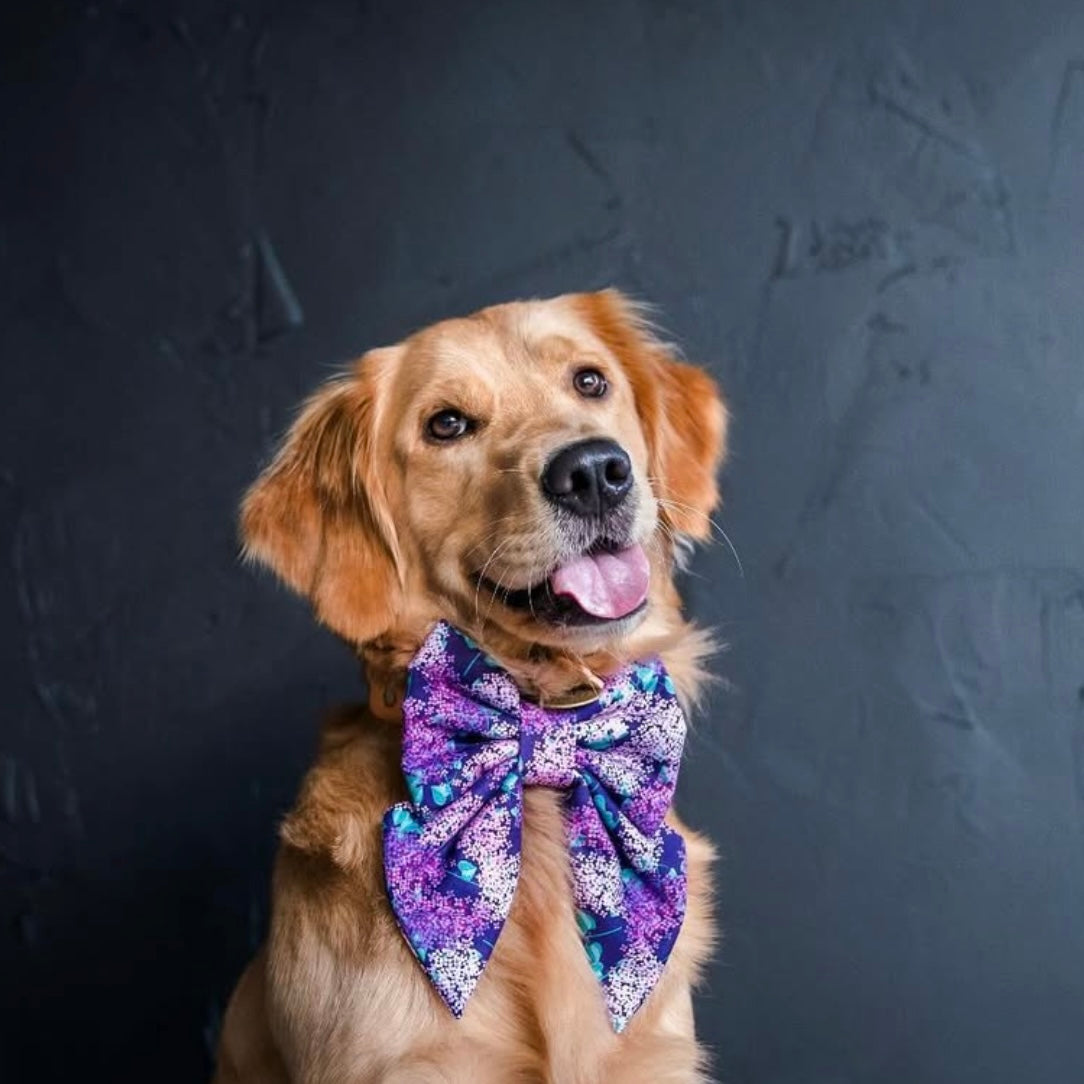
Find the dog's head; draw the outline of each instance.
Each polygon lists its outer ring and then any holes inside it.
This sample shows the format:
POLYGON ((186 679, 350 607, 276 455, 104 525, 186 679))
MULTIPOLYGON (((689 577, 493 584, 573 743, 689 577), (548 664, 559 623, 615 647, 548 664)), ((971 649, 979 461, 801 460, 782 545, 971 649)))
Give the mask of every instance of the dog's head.
POLYGON ((372 351, 308 400, 275 458, 245 498, 241 520, 245 551, 310 599, 320 620, 355 645, 419 634, 438 616, 524 657, 547 650, 582 658, 603 651, 620 654, 637 632, 677 614, 670 578, 675 540, 708 536, 725 433, 725 410, 714 384, 704 372, 675 360, 622 295, 607 291, 495 306, 469 317, 441 322, 392 347, 372 351))

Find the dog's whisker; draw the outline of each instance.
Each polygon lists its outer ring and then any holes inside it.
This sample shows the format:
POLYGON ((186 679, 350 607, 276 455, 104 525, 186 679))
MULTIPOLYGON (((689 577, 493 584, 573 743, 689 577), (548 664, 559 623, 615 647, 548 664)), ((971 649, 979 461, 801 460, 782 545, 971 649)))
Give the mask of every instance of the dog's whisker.
MULTIPOLYGON (((493 529, 489 531, 486 535, 467 550, 465 556, 469 556, 472 553, 481 548, 489 541, 499 534, 501 525, 507 522, 512 521, 518 518, 518 513, 510 513, 499 518, 493 525, 493 529)), ((533 529, 532 525, 528 524, 529 529, 533 529)))
MULTIPOLYGON (((481 584, 485 579, 485 574, 490 565, 503 549, 510 545, 513 540, 511 537, 498 543, 483 566, 481 571, 476 578, 475 595, 475 616, 476 620, 482 620, 479 611, 479 604, 481 584)), ((483 622, 483 626, 488 619, 491 605, 483 622)))
POLYGON ((487 608, 485 621, 488 622, 493 606, 496 602, 497 594, 502 590, 504 574, 502 572, 494 584, 491 594, 489 605, 487 608))
MULTIPOLYGON (((504 578, 507 573, 501 572, 491 591, 490 602, 483 622, 487 624, 492 612, 492 607, 496 602, 498 593, 503 589, 504 578)), ((543 522, 540 518, 536 517, 525 526, 524 535, 527 536, 539 530, 544 526, 543 522)), ((529 568, 527 589, 529 606, 531 603, 531 597, 530 593, 535 581, 535 564, 533 561, 529 568)), ((498 553, 501 547, 499 545, 490 559, 498 553)), ((479 587, 481 579, 485 576, 485 568, 479 578, 479 587)), ((533 615, 533 605, 531 611, 533 615)), ((511 541, 518 540, 513 538, 511 541)))
MULTIPOLYGON (((656 500, 661 506, 677 511, 689 512, 695 515, 703 515, 710 526, 719 536, 727 546, 736 563, 740 575, 743 579, 745 575, 743 565, 735 546, 727 532, 715 518, 692 506, 668 497, 656 496, 656 500)), ((655 480, 661 489, 663 484, 655 480)))

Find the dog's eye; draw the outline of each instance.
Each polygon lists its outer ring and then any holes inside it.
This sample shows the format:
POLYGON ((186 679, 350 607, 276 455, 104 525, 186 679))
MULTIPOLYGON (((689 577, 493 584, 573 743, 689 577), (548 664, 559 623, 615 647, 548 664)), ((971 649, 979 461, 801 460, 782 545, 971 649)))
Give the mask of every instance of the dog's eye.
POLYGON ((458 439, 471 431, 472 425, 471 421, 459 411, 452 409, 445 409, 435 414, 429 418, 426 428, 429 436, 438 441, 450 441, 458 439))
POLYGON ((606 394, 608 387, 605 377, 596 369, 586 368, 577 371, 573 378, 574 387, 581 396, 592 398, 600 398, 606 394))

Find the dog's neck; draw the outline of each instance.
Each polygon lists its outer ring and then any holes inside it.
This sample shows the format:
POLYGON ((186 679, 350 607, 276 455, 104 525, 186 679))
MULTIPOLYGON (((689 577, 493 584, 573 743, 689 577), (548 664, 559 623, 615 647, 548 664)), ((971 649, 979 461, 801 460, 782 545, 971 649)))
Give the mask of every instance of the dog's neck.
MULTIPOLYGON (((681 618, 675 591, 654 608, 642 625, 624 641, 581 654, 536 644, 526 643, 490 626, 482 629, 459 626, 506 669, 526 698, 553 708, 573 706, 591 700, 603 686, 605 679, 628 663, 658 654, 667 663, 685 706, 695 700, 703 674, 698 663, 711 647, 709 639, 681 618)), ((360 646, 358 651, 369 690, 369 709, 377 718, 400 720, 408 667, 436 618, 430 616, 360 646)))
MULTIPOLYGON (((603 686, 606 676, 628 660, 615 651, 589 653, 582 656, 533 645, 525 652, 517 652, 498 635, 476 635, 470 628, 462 630, 474 637, 487 653, 496 658, 517 683, 524 697, 554 709, 578 706, 592 700, 603 686)), ((369 692, 369 709, 375 716, 391 720, 400 719, 408 665, 424 639, 423 635, 385 637, 362 646, 360 655, 369 692)))

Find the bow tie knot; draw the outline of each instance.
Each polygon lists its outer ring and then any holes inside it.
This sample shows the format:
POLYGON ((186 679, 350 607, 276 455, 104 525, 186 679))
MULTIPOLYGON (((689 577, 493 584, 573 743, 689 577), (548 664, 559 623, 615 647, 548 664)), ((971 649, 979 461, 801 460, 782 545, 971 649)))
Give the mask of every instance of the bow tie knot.
POLYGON ((385 877, 390 901, 404 936, 439 993, 457 1017, 464 1011, 509 913, 519 873, 523 786, 542 786, 565 791, 564 810, 577 921, 589 964, 600 981, 613 1026, 620 1031, 657 983, 683 920, 686 894, 684 842, 663 820, 671 800, 686 727, 667 672, 658 661, 632 665, 610 678, 595 702, 564 710, 549 709, 523 700, 513 679, 467 637, 442 621, 436 625, 410 666, 404 704, 403 771, 411 801, 394 805, 384 817, 385 877))
POLYGON ((531 703, 524 703, 521 708, 520 753, 524 785, 540 786, 564 790, 573 785, 576 775, 577 734, 570 720, 549 718, 545 710, 531 703))

